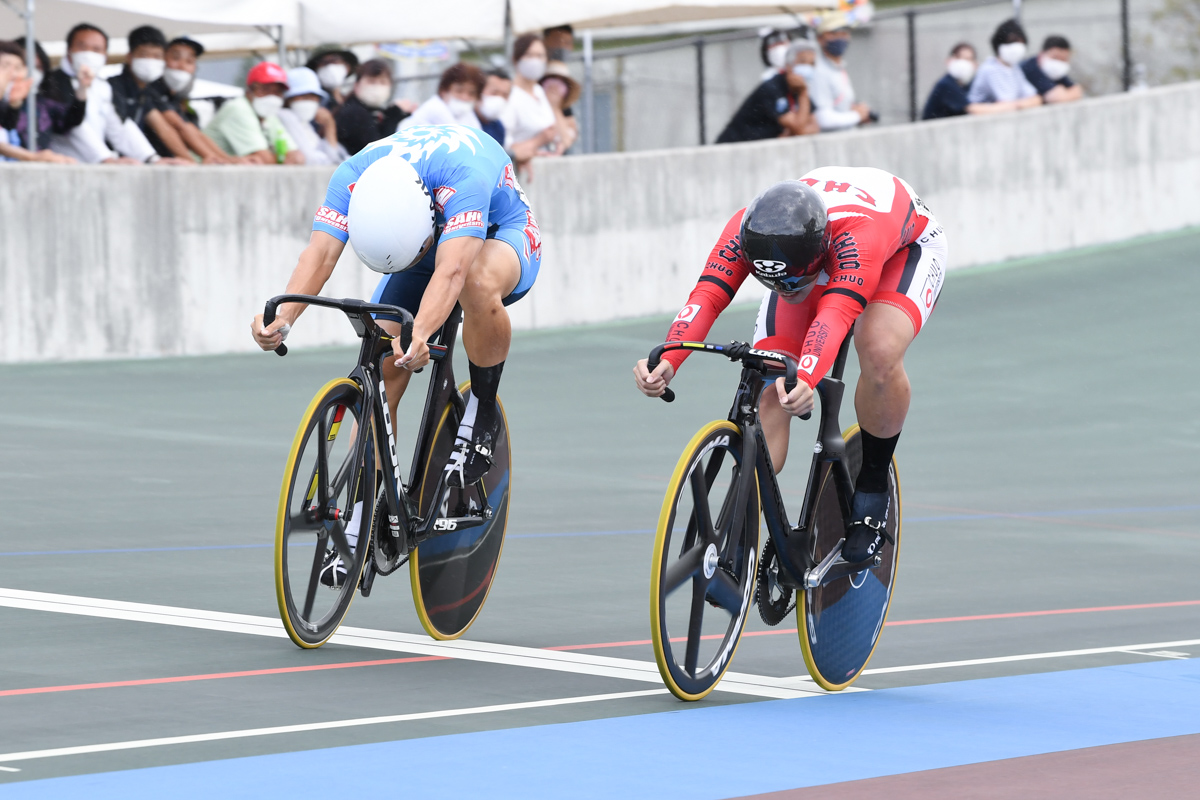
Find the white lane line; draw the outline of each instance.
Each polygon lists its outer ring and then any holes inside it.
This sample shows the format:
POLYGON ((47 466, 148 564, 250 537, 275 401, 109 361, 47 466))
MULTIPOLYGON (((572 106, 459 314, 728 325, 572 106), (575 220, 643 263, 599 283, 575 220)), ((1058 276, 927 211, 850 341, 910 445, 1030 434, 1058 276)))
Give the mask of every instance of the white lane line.
MULTIPOLYGON (((498 664, 655 683, 662 683, 655 663, 620 658, 464 640, 445 642, 433 641, 426 636, 345 626, 331 639, 332 643, 377 650, 444 657, 498 664)), ((286 639, 282 623, 274 618, 0 588, 0 606, 264 636, 286 639)), ((777 699, 808 697, 825 694, 817 688, 792 686, 790 680, 729 671, 716 689, 726 692, 777 699)))
MULTIPOLYGON (((666 689, 636 691, 583 696, 476 707, 310 723, 117 742, 0 754, 0 762, 8 762, 175 745, 363 726, 551 707, 666 694, 666 689)), ((0 770, 16 772, 20 769, 0 766, 0 770)))

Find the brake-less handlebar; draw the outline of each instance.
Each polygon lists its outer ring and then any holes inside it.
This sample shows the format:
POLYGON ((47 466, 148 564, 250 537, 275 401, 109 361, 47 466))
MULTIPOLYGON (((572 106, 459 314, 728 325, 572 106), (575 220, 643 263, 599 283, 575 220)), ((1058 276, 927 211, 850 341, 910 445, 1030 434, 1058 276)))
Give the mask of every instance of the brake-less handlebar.
MULTIPOLYGON (((739 361, 748 366, 768 374, 780 374, 779 367, 768 366, 766 362, 778 362, 784 364, 785 389, 790 393, 797 385, 797 366, 795 360, 784 354, 772 351, 757 350, 747 343, 734 341, 727 345, 723 345, 701 342, 670 342, 658 345, 651 350, 647 362, 647 368, 651 373, 657 368, 665 352, 682 349, 721 354, 733 361, 739 361)), ((670 388, 666 388, 662 396, 663 401, 673 402, 676 396, 670 388)))
MULTIPOLYGON (((298 295, 279 295, 268 300, 265 306, 263 316, 264 326, 269 325, 276 319, 276 313, 279 305, 292 302, 337 309, 343 312, 349 317, 361 336, 366 330, 370 330, 375 324, 372 314, 382 313, 401 317, 401 349, 406 352, 411 344, 413 317, 410 312, 398 306, 370 303, 358 299, 346 298, 339 300, 320 296, 298 295)), ((285 356, 289 350, 282 342, 275 352, 280 356, 285 356)))

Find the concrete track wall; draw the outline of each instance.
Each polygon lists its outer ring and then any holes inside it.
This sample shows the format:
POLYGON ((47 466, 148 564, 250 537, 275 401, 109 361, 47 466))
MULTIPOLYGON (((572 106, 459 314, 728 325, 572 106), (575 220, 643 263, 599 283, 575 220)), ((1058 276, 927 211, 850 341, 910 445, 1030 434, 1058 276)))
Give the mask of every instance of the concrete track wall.
MULTIPOLYGON (((913 185, 948 230, 952 268, 1050 252, 1200 223, 1200 82, 992 118, 973 118, 753 144, 559 159, 539 163, 529 192, 543 232, 544 263, 536 289, 511 310, 516 328, 570 325, 676 310, 682 304, 725 220, 766 185, 822 165, 876 166, 893 171, 913 185)), ((9 165, 0 168, 0 361, 20 361, 216 353, 253 349, 247 326, 266 298, 283 290, 331 171, 318 168, 142 168, 9 165)), ((352 329, 337 313, 308 311, 288 342, 297 346, 353 341, 352 329)), ((366 297, 377 281, 348 251, 324 294, 366 297)), ((759 296, 756 285, 745 287, 746 300, 759 296)))

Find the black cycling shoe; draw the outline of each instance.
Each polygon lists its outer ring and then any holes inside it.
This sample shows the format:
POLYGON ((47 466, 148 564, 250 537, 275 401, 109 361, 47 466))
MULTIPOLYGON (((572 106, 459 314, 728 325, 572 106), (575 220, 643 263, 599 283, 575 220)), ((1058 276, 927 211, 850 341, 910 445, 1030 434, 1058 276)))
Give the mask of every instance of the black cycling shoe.
POLYGON ((865 561, 878 553, 886 540, 891 542, 892 538, 886 530, 891 495, 887 492, 874 493, 856 492, 852 502, 852 518, 847 530, 842 550, 842 555, 845 561, 852 564, 865 561))
POLYGON ((494 447, 499 425, 495 422, 490 426, 480 424, 477 420, 471 442, 456 436, 455 445, 445 469, 447 487, 463 488, 477 482, 489 472, 494 463, 494 447))

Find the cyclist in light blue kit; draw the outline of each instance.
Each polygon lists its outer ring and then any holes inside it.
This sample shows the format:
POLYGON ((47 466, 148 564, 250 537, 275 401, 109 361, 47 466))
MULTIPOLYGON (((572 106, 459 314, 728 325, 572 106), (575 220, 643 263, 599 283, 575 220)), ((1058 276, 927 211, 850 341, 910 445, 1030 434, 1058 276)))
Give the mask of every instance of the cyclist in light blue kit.
MULTIPOLYGON (((313 233, 286 287, 286 294, 320 294, 348 240, 362 262, 384 275, 371 300, 416 312, 410 348, 384 361, 383 373, 392 419, 413 372, 429 363, 428 339, 440 329, 457 302, 464 309, 462 336, 469 362, 471 393, 447 471, 448 485, 462 487, 479 479, 489 471, 499 423, 496 393, 511 340, 511 323, 505 308, 523 297, 534 284, 541 262, 540 232, 507 154, 492 137, 462 125, 412 127, 369 145, 336 169, 313 223, 313 233)), ((260 314, 252 323, 253 338, 265 351, 277 348, 306 306, 300 304, 281 305, 276 321, 265 328, 260 314)), ((400 320, 381 315, 380 325, 398 338, 400 320)))

